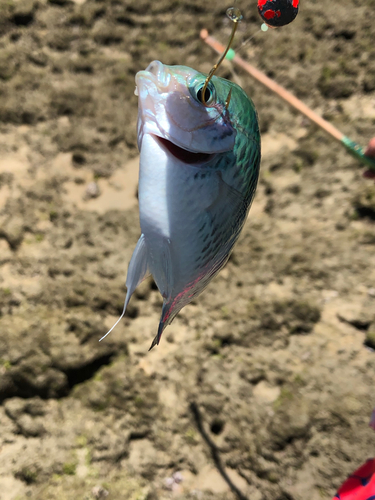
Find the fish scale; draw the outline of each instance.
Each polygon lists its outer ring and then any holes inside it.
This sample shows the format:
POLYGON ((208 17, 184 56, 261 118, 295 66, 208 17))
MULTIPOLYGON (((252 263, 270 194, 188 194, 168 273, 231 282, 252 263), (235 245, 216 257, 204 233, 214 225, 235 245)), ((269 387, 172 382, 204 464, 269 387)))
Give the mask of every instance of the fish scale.
POLYGON ((140 152, 139 202, 141 235, 130 261, 126 282, 127 293, 122 317, 132 294, 142 280, 151 273, 163 298, 163 307, 157 334, 150 348, 159 343, 163 331, 181 309, 199 295, 225 264, 242 229, 255 193, 259 173, 260 155, 260 137, 257 115, 254 105, 239 86, 214 75, 208 85, 209 99, 204 104, 200 100, 200 95, 207 76, 185 66, 167 66, 158 61, 153 61, 146 70, 136 74, 136 93, 139 98, 138 131, 138 144, 140 152))

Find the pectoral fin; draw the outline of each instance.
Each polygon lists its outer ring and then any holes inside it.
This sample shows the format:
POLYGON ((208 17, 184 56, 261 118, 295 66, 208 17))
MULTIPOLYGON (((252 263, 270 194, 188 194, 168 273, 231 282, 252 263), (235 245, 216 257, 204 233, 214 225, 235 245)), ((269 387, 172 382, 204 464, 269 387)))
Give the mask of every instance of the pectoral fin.
POLYGON ((126 282, 127 292, 123 310, 120 317, 112 327, 100 340, 100 341, 104 339, 117 325, 124 316, 127 306, 132 295, 137 287, 148 275, 148 253, 144 235, 142 234, 138 241, 129 264, 126 282))
POLYGON ((126 280, 127 292, 125 303, 125 309, 131 296, 137 287, 149 274, 148 269, 149 264, 148 261, 148 255, 147 248, 144 235, 142 234, 137 243, 130 261, 126 280))

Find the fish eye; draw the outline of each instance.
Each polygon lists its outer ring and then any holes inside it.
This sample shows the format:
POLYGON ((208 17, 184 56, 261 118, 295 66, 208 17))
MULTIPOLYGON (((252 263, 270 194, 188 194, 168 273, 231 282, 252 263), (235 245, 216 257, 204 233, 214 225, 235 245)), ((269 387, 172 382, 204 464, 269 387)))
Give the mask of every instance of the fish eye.
POLYGON ((200 84, 198 88, 197 86, 196 93, 196 99, 201 103, 207 105, 212 104, 215 98, 215 90, 212 84, 210 83, 209 83, 206 88, 204 92, 204 101, 203 98, 203 94, 204 84, 200 84))
MULTIPOLYGON (((204 102, 207 103, 211 99, 212 95, 212 94, 211 90, 207 87, 206 87, 204 95, 204 102)), ((202 86, 198 89, 197 93, 197 97, 199 101, 203 103, 202 98, 202 94, 204 86, 202 86)))

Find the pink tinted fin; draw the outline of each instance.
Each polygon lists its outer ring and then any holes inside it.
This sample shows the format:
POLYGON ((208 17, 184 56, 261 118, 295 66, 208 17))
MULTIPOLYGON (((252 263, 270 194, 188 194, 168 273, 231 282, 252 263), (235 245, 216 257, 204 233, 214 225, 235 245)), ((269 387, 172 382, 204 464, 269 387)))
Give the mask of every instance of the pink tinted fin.
POLYGON ((149 352, 155 345, 159 345, 159 344, 164 327, 165 326, 163 322, 161 321, 160 321, 157 334, 153 340, 151 345, 149 349, 149 352))
POLYGON ((112 327, 100 340, 102 340, 114 329, 124 316, 126 311, 127 306, 132 295, 137 287, 148 275, 148 254, 144 235, 142 234, 137 243, 130 261, 126 280, 127 292, 123 310, 121 315, 114 325, 112 327))
POLYGON ((160 340, 163 332, 166 326, 172 321, 169 317, 170 304, 165 301, 164 300, 161 317, 158 328, 158 331, 150 346, 149 351, 156 345, 159 345, 160 340))
POLYGON ((150 271, 163 298, 163 305, 161 319, 159 325, 157 334, 154 339, 149 350, 151 350, 154 346, 159 344, 162 333, 166 326, 170 323, 172 318, 168 320, 173 286, 172 258, 171 251, 171 243, 169 239, 163 236, 159 241, 159 249, 160 251, 157 256, 153 255, 154 258, 150 258, 150 271))

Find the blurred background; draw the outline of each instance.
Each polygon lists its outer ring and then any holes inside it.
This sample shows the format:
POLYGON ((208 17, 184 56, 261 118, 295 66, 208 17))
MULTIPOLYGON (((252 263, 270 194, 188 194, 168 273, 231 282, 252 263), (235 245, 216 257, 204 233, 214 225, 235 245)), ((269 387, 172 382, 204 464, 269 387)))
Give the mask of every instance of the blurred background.
MULTIPOLYGON (((0 499, 117 500, 193 499, 312 500, 330 499, 349 473, 374 454, 375 436, 368 423, 375 400, 375 184, 362 177, 362 168, 341 146, 227 61, 217 73, 242 85, 257 107, 262 135, 262 159, 260 183, 249 218, 228 265, 200 297, 181 312, 152 352, 147 352, 158 325, 162 298, 151 280, 137 289, 122 323, 101 343, 97 342, 122 312, 128 263, 140 233, 137 202, 138 152, 136 142, 137 99, 134 95, 134 75, 156 58, 167 64, 183 64, 207 73, 218 57, 198 37, 203 27, 225 44, 232 28, 225 14, 229 1, 177 0, 0 0, 0 499)), ((287 88, 350 137, 365 146, 375 132, 375 0, 302 0, 296 21, 283 28, 262 33, 255 1, 236 1, 244 16, 233 47, 257 33, 239 54, 287 88)))

